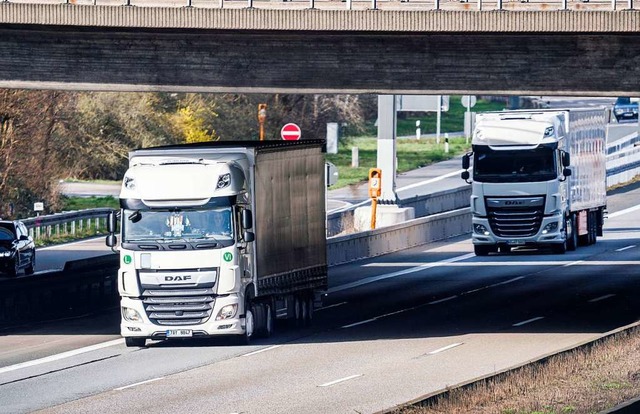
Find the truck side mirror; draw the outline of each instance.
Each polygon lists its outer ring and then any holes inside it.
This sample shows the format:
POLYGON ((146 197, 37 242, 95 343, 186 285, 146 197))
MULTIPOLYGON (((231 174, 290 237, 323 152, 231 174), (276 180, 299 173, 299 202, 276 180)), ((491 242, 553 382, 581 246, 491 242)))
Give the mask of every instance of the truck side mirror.
POLYGON ((117 221, 116 212, 112 210, 109 214, 107 218, 107 229, 109 233, 115 233, 117 228, 117 221))
POLYGON ((468 181, 470 177, 470 175, 469 171, 463 171, 461 174, 461 178, 466 181, 468 181))
POLYGON ((116 234, 110 233, 106 238, 105 242, 106 246, 113 248, 117 243, 117 239, 115 235, 116 234))
POLYGON ((570 166, 570 154, 566 152, 562 152, 562 164, 565 168, 566 167, 570 166))
POLYGON ((568 168, 564 168, 563 171, 563 175, 566 177, 568 177, 572 175, 572 170, 568 168))
POLYGON ((469 154, 465 154, 462 158, 462 167, 464 170, 468 170, 470 166, 470 158, 469 154))
POLYGON ((243 235, 243 241, 249 243, 254 241, 255 239, 255 235, 254 233, 249 231, 245 231, 243 235))
POLYGON ((245 229, 251 229, 252 227, 252 214, 251 210, 244 209, 243 211, 242 209, 242 227, 245 229))

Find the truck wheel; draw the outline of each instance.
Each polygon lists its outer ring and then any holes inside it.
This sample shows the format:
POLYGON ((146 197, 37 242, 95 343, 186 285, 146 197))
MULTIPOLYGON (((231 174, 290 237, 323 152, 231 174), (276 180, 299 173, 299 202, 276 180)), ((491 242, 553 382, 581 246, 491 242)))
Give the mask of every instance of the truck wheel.
POLYGON ((487 256, 491 250, 489 246, 481 245, 474 245, 474 252, 476 256, 487 256))
POLYGON ((577 247, 578 243, 576 224, 575 218, 572 214, 567 221, 566 219, 566 230, 565 230, 567 241, 567 250, 571 251, 575 251, 577 247))
POLYGON ((310 326, 312 322, 313 316, 313 309, 314 305, 313 301, 313 297, 312 295, 308 295, 305 300, 304 302, 306 310, 305 314, 304 323, 305 326, 310 326))
POLYGON ((145 347, 146 343, 146 339, 145 338, 131 337, 126 337, 125 340, 125 345, 128 347, 145 347))
POLYGON ((238 340, 239 345, 249 345, 253 336, 255 329, 255 321, 254 316, 255 308, 255 304, 247 304, 245 310, 245 329, 243 334, 239 335, 238 340))
POLYGON ((594 244, 596 243, 597 235, 597 217, 596 212, 590 212, 590 216, 589 235, 590 237, 589 244, 594 244))
POLYGON ((253 306, 254 314, 254 324, 255 328, 254 335, 256 337, 268 338, 273 332, 273 320, 271 308, 269 304, 262 303, 258 303, 253 306))
POLYGON ((558 254, 565 254, 565 253, 567 249, 567 244, 566 240, 561 244, 556 244, 552 246, 552 249, 553 253, 558 254))

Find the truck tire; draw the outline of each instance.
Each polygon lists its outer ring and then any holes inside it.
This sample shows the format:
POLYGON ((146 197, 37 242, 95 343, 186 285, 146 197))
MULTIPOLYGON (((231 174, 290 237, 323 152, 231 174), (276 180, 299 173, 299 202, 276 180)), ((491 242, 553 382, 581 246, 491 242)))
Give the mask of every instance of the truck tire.
POLYGON ((567 241, 565 240, 564 242, 560 244, 556 244, 552 246, 552 249, 553 253, 558 254, 565 254, 567 250, 567 241))
POLYGON ((309 326, 312 324, 314 307, 313 298, 312 294, 308 294, 306 297, 304 302, 306 310, 304 320, 304 324, 305 326, 309 326))
POLYGON ((254 319, 255 305, 248 300, 245 306, 245 328, 244 333, 238 336, 237 341, 239 345, 249 345, 253 336, 255 329, 255 321, 254 319))
POLYGON ((125 345, 128 347, 139 347, 141 348, 146 346, 146 340, 145 338, 131 337, 126 337, 125 340, 125 345))
POLYGON ((567 239, 567 250, 571 251, 575 251, 578 245, 577 233, 575 216, 571 214, 566 223, 566 229, 565 231, 567 239))
POLYGON ((476 256, 487 256, 491 250, 492 250, 490 246, 482 245, 474 245, 474 252, 476 256))
POLYGON ((267 338, 271 336, 273 332, 273 319, 271 307, 269 304, 263 303, 258 303, 253 305, 254 315, 254 324, 255 330, 253 336, 256 337, 267 338))

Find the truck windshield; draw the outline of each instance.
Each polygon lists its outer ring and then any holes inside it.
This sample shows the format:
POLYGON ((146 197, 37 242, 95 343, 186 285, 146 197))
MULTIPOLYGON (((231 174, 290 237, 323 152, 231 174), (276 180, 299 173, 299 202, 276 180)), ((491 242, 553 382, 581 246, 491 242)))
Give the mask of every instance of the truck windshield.
POLYGON ((544 147, 527 150, 495 150, 485 147, 474 148, 474 180, 480 182, 533 182, 548 181, 557 178, 557 169, 555 157, 555 152, 552 148, 544 147))
POLYGON ((153 241, 194 240, 232 240, 234 235, 232 221, 231 207, 199 210, 195 209, 175 210, 161 210, 157 209, 151 210, 124 210, 122 223, 123 229, 123 242, 153 241))

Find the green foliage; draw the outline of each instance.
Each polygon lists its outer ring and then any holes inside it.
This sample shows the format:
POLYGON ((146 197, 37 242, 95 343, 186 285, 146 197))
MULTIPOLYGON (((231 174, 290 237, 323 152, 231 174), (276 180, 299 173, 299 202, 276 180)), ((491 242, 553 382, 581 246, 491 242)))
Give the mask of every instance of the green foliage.
MULTIPOLYGON (((338 154, 327 154, 326 159, 338 167, 338 182, 330 189, 335 189, 366 180, 370 169, 377 166, 377 138, 354 138, 340 143, 338 154), (351 168, 351 150, 353 146, 358 147, 359 157, 359 168, 351 168)), ((444 152, 444 143, 436 144, 435 139, 427 139, 418 141, 413 139, 398 139, 396 147, 396 153, 398 161, 397 169, 399 173, 408 171, 451 158, 456 155, 465 152, 468 148, 465 138, 449 138, 450 149, 448 154, 444 152)))
MULTIPOLYGON (((424 112, 420 113, 406 112, 399 112, 397 123, 397 136, 415 136, 416 130, 416 121, 420 120, 421 134, 429 134, 436 133, 437 123, 437 113, 433 112, 424 112)), ((461 96, 450 96, 449 107, 449 111, 441 113, 441 132, 458 132, 464 130, 464 120, 466 109, 461 103, 461 96)), ((478 99, 476 105, 470 109, 474 112, 481 112, 501 110, 505 109, 505 104, 501 102, 497 102, 478 99)))
POLYGON ((99 208, 105 207, 115 209, 119 209, 119 200, 113 197, 62 197, 62 211, 73 211, 86 209, 99 208))

